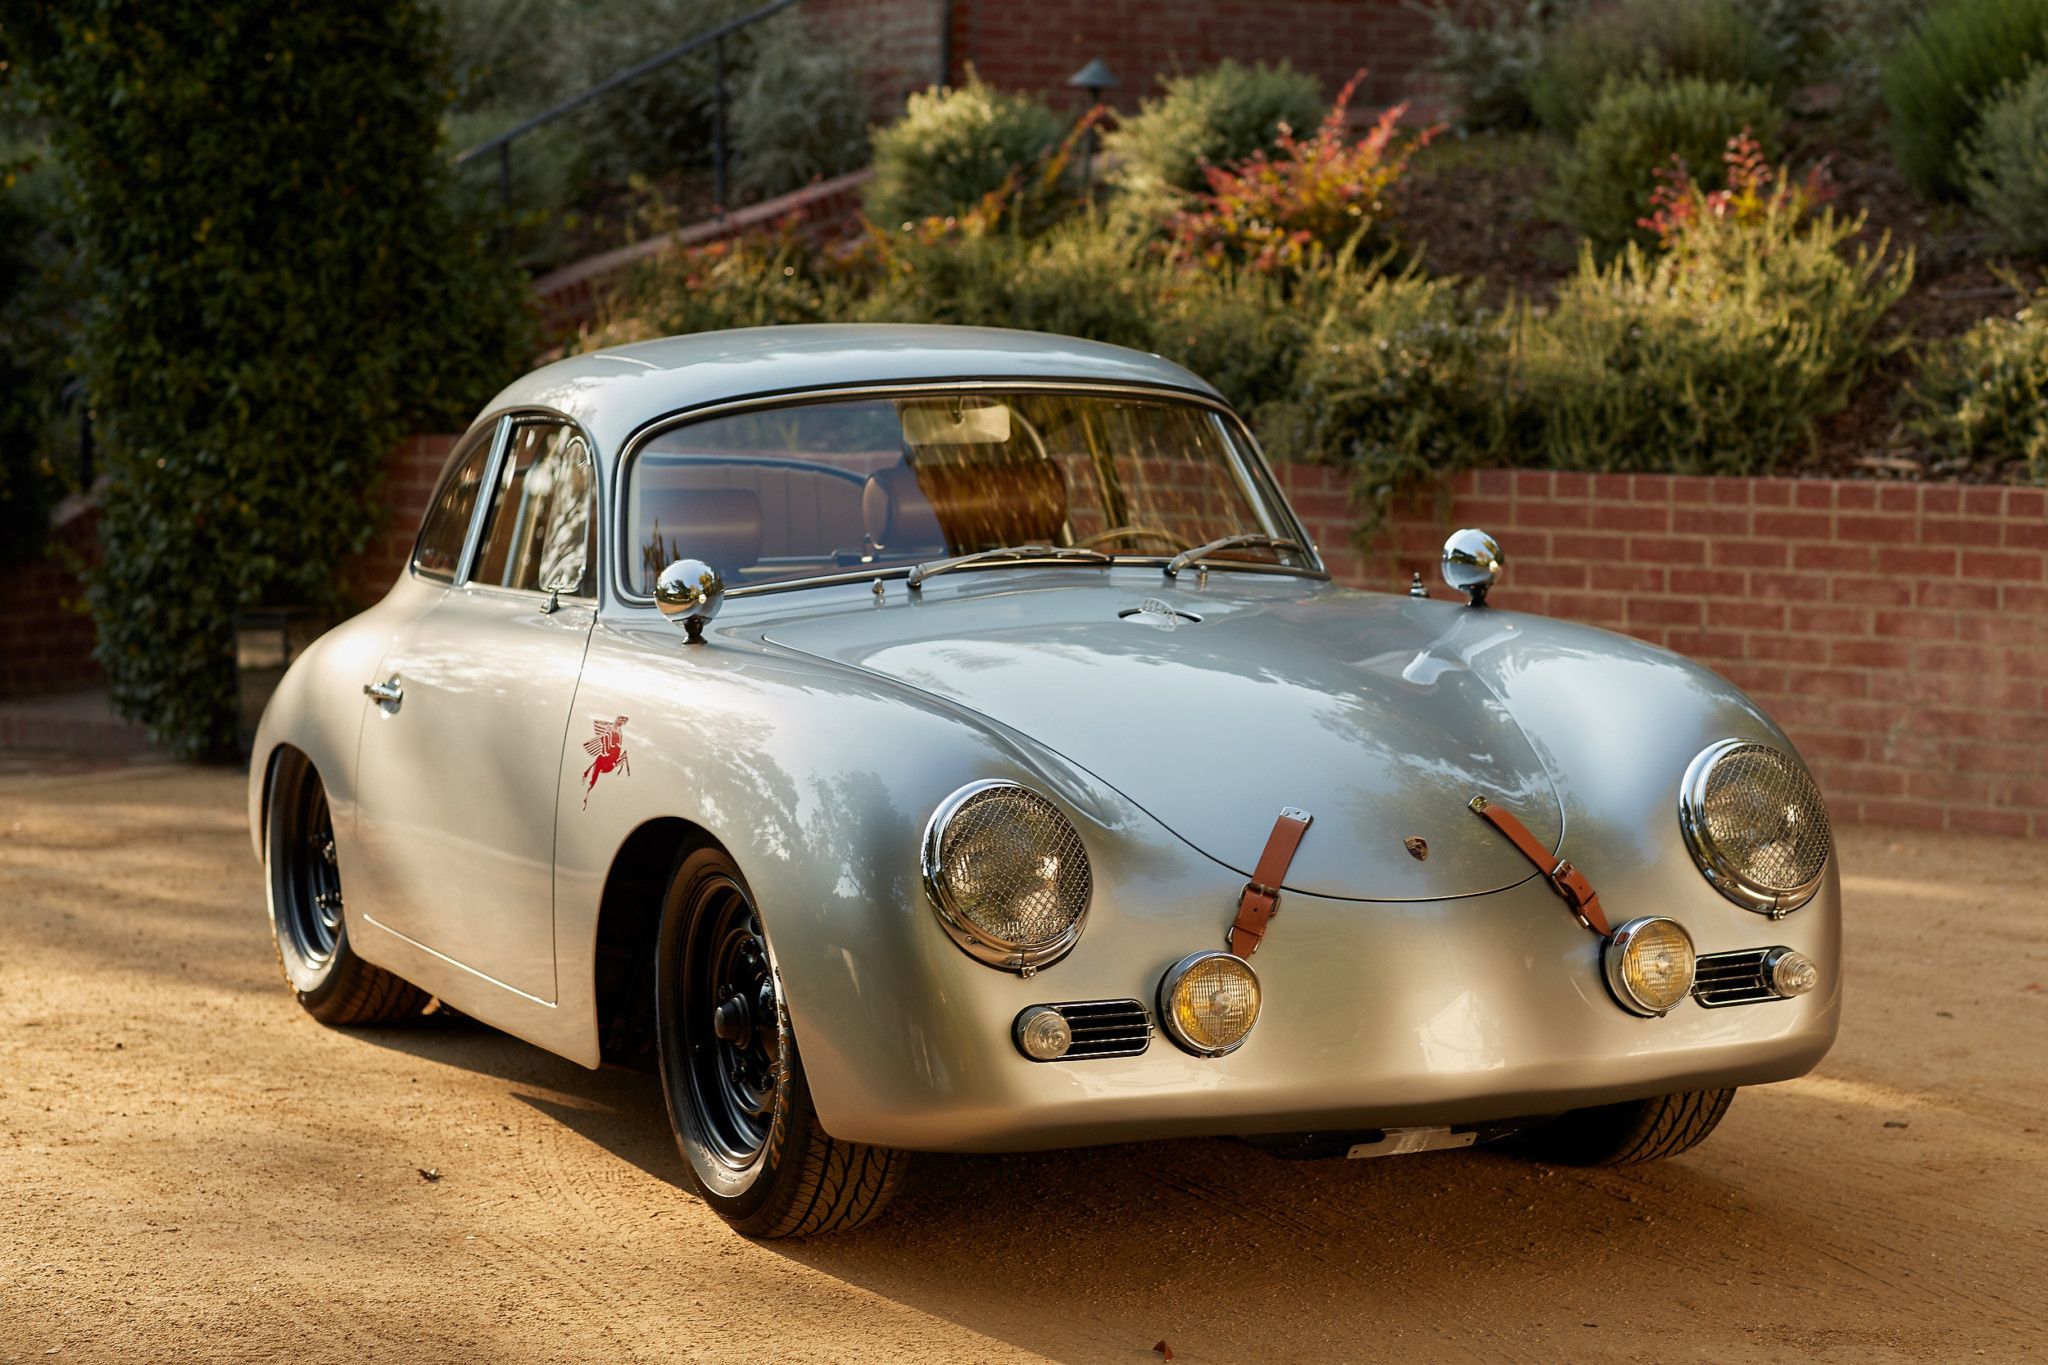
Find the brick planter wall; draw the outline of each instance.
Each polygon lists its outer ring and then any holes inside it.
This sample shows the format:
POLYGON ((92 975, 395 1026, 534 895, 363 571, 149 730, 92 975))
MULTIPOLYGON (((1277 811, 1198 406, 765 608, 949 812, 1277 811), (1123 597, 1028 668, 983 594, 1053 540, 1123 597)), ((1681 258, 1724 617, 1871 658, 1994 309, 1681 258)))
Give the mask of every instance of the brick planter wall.
POLYGON ((390 453, 384 472, 383 499, 389 512, 378 534, 344 570, 351 599, 366 606, 382 598, 407 563, 433 488, 460 434, 424 434, 405 439, 390 453))
POLYGON ((1437 596, 1448 594, 1435 570, 1442 539, 1457 526, 1480 526, 1501 540, 1507 569, 1492 599, 1503 607, 1558 616, 1617 630, 1693 657, 1742 686, 1789 732, 1815 770, 1837 819, 2048 837, 2048 490, 1881 484, 1871 482, 1487 471, 1459 476, 1447 489, 1398 509, 1370 555, 1351 542, 1355 519, 1341 472, 1287 465, 1280 476, 1340 579, 1368 587, 1398 591, 1418 569, 1437 596))
POLYGON ((24 696, 93 686, 101 680, 100 671, 91 656, 97 633, 83 606, 84 588, 69 568, 66 556, 77 556, 89 561, 97 554, 97 508, 79 497, 60 508, 49 537, 49 549, 44 558, 4 572, 8 607, 0 616, 0 697, 24 696))

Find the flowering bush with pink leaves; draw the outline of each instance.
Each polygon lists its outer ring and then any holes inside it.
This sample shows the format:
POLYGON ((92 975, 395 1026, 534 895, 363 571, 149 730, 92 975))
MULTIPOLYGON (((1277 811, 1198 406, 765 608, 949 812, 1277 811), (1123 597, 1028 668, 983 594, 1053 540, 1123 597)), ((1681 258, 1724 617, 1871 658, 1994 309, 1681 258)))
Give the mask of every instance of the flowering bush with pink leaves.
POLYGON ((1673 155, 1670 167, 1656 172, 1660 183, 1650 196, 1651 212, 1637 223, 1656 234, 1660 247, 1682 259, 1713 251, 1733 234, 1742 234, 1753 245, 1766 245, 1795 233, 1834 195, 1823 164, 1814 166, 1802 181, 1793 181, 1785 167, 1774 171, 1749 128, 1730 138, 1723 156, 1726 188, 1708 191, 1695 180, 1683 158, 1673 155))
POLYGON ((1230 166, 1205 168, 1208 186, 1193 206, 1174 213, 1168 228, 1172 254, 1216 268, 1235 263, 1262 273, 1295 272, 1355 241, 1367 242, 1386 232, 1396 189, 1413 155, 1439 131, 1435 127, 1407 136, 1400 126, 1408 107, 1404 102, 1385 111, 1361 140, 1349 141, 1345 127, 1349 103, 1365 73, 1361 70, 1342 90, 1316 132, 1303 139, 1283 124, 1273 148, 1230 166))

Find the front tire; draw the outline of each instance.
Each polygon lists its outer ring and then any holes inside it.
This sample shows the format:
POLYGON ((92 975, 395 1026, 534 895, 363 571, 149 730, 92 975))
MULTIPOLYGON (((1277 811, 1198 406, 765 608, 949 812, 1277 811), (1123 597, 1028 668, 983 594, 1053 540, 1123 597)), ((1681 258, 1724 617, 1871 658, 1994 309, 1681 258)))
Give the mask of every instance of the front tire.
POLYGON ((418 1016, 428 1000, 426 994, 402 979, 361 959, 349 945, 334 827, 324 788, 309 759, 294 750, 283 750, 273 762, 264 846, 268 900, 278 958, 288 984, 302 1006, 320 1022, 333 1026, 374 1025, 418 1016))
POLYGON ((893 1195, 908 1159, 901 1151, 834 1140, 819 1126, 757 910, 737 868, 722 851, 704 846, 687 852, 678 860, 664 899, 657 946, 655 996, 659 1066, 671 1126, 696 1191, 713 1210, 744 1235, 767 1240, 855 1228, 878 1214, 893 1195))
POLYGON ((1734 1088, 1666 1095, 1569 1112, 1515 1138, 1516 1145, 1526 1155, 1555 1164, 1581 1166, 1634 1165, 1676 1156, 1699 1144, 1720 1124, 1735 1094, 1734 1088))

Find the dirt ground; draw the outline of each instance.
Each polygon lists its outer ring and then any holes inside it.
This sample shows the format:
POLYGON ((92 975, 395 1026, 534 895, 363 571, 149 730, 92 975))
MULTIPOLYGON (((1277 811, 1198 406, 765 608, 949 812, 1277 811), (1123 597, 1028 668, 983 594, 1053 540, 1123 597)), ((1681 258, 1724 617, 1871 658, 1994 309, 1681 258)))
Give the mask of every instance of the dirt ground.
POLYGON ((328 1032, 303 1015, 280 983, 245 834, 239 774, 166 766, 0 765, 0 1361, 491 1358, 495 1360, 1156 1361, 1160 1341, 1180 1360, 2016 1360, 2048 1353, 2048 847, 1867 829, 1844 832, 1851 986, 1841 1043, 1815 1076, 1744 1093, 1704 1147, 1665 1165, 1604 1173, 1545 1168, 1483 1150, 1365 1162, 1285 1163, 1227 1141, 1192 1141, 1025 1157, 925 1158, 890 1214, 871 1230, 805 1244, 753 1245, 733 1235, 684 1190, 653 1078, 580 1068, 475 1025, 452 1020, 381 1032, 328 1032))

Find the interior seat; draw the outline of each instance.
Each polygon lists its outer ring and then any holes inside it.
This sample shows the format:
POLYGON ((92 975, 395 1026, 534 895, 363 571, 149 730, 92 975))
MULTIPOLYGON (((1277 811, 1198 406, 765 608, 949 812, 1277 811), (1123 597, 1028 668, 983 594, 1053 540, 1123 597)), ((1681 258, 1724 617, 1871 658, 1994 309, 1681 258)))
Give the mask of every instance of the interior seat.
POLYGON ((862 493, 862 512, 867 535, 875 545, 892 551, 925 549, 963 553, 1002 546, 1057 543, 1065 527, 1068 509, 1066 481, 1059 467, 1048 459, 1006 463, 894 465, 870 476, 862 493))

